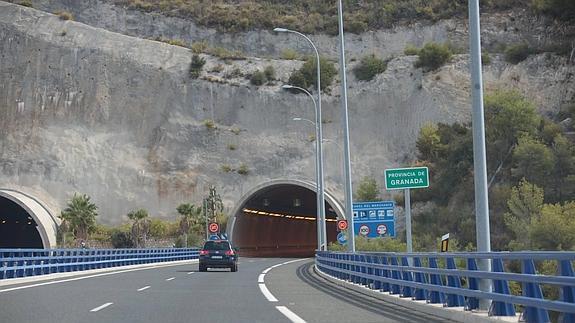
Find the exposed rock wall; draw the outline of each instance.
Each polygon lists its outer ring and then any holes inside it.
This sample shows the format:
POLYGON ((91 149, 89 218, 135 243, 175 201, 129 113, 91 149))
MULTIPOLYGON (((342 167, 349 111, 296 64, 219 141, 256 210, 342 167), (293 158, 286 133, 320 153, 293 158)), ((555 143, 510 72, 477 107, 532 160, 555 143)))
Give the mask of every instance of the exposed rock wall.
MULTIPOLYGON (((101 221, 109 223, 121 222, 123 214, 136 207, 146 207, 153 215, 174 215, 177 204, 186 201, 199 201, 209 184, 217 183, 227 206, 231 207, 251 187, 274 178, 314 179, 314 144, 308 140, 313 131, 311 125, 291 121, 295 117, 314 118, 308 97, 282 92, 280 86, 302 62, 252 58, 227 64, 209 56, 201 78, 193 81, 188 75, 191 52, 184 48, 122 35, 71 21, 63 21, 50 14, 0 1, 0 186, 35 187, 50 194, 63 205, 75 191, 89 194, 100 207, 101 221), (255 87, 242 77, 224 78, 235 67, 247 74, 268 65, 275 66, 279 81, 272 85, 255 87), (249 175, 223 171, 223 165, 236 169, 243 164, 249 168, 249 175), (215 120, 216 128, 210 129, 203 121, 215 120)), ((427 122, 453 122, 470 120, 467 55, 457 55, 452 62, 434 73, 425 73, 413 67, 415 57, 399 57, 391 61, 387 71, 370 82, 358 82, 351 77, 349 95, 352 163, 354 179, 369 175, 382 182, 384 168, 406 165, 415 158, 415 140, 421 125, 427 122)), ((539 55, 512 67, 496 56, 485 70, 486 89, 514 87, 534 100, 542 112, 549 112, 573 98, 575 89, 573 77, 575 69, 561 58, 551 55, 539 55)), ((341 138, 339 88, 337 84, 323 95, 324 137, 338 142, 341 138)), ((325 143, 326 186, 338 197, 342 197, 341 152, 337 145, 325 143)))

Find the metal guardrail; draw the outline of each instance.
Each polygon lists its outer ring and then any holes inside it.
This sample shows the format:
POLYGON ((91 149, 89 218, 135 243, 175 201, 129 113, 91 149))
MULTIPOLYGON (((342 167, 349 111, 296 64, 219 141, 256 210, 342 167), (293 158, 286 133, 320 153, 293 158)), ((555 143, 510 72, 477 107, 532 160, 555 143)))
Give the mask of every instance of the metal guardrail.
POLYGON ((171 261, 197 259, 199 255, 199 249, 193 248, 159 248, 157 249, 0 249, 0 280, 5 279, 24 277, 66 272, 78 271, 132 265, 171 261))
POLYGON ((418 300, 425 300, 429 303, 440 303, 447 307, 463 306, 465 310, 474 310, 479 308, 479 298, 492 300, 489 316, 516 316, 515 309, 518 305, 523 307, 520 319, 529 322, 550 322, 548 311, 559 312, 559 322, 575 322, 575 280, 572 263, 575 259, 575 252, 502 252, 480 253, 351 253, 319 251, 315 254, 317 268, 330 276, 365 286, 372 289, 418 300), (537 275, 535 261, 548 261, 557 266, 557 275, 537 275), (559 299, 551 299, 542 293, 541 285, 550 286, 559 289, 559 299), (477 259, 490 259, 492 263, 492 272, 478 270, 477 259), (493 284, 492 292, 479 291, 479 281, 483 279, 491 280, 493 284), (508 282, 517 282, 521 287, 521 296, 511 295, 508 282), (521 268, 521 273, 506 272, 504 263, 512 263, 521 268))

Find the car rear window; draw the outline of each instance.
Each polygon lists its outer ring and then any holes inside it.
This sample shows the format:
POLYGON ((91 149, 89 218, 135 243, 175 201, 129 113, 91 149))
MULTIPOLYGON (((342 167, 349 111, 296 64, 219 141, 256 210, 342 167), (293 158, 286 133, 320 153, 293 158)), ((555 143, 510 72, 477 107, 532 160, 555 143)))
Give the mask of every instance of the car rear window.
POLYGON ((203 249, 206 250, 230 250, 230 247, 229 242, 225 241, 210 241, 206 242, 203 249))

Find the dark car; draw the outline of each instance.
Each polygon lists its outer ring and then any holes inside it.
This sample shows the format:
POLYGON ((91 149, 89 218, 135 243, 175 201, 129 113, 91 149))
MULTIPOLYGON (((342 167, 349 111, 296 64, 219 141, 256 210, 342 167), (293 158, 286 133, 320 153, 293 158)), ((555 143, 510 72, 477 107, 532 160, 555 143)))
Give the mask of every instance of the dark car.
POLYGON ((231 272, 236 272, 238 268, 237 264, 238 256, 236 251, 232 247, 229 241, 223 240, 217 240, 213 241, 207 241, 200 252, 199 257, 199 271, 203 272, 207 271, 207 268, 230 268, 231 272))

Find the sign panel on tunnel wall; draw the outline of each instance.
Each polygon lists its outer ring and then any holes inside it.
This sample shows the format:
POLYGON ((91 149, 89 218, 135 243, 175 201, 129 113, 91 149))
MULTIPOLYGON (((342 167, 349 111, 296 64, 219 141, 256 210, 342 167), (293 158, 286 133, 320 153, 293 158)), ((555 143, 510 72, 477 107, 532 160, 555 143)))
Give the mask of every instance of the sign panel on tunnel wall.
POLYGON ((395 201, 379 201, 377 202, 365 202, 353 203, 354 231, 357 235, 361 235, 369 238, 386 237, 395 237, 395 219, 394 215, 395 201))

